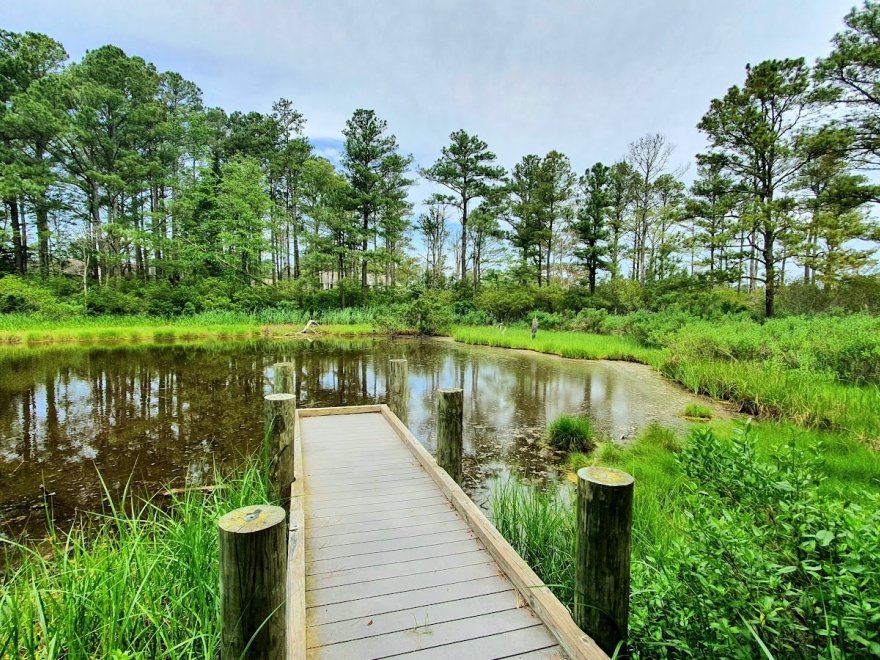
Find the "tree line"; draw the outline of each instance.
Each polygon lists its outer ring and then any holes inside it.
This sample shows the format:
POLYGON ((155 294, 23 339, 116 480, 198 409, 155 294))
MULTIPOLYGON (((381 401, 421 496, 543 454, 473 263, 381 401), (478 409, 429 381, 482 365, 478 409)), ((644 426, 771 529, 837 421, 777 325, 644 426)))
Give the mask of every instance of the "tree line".
POLYGON ((417 169, 385 122, 371 109, 356 109, 343 129, 344 147, 338 166, 316 155, 305 133, 306 119, 287 98, 277 100, 269 113, 231 112, 205 106, 198 85, 111 45, 99 48, 70 63, 62 44, 43 34, 0 31, 0 272, 48 277, 61 273, 81 275, 83 288, 113 286, 122 281, 178 283, 208 277, 231 278, 246 287, 289 282, 298 287, 319 287, 333 280, 344 306, 346 290, 423 279, 430 286, 444 286, 451 280, 478 290, 487 274, 538 287, 559 283, 583 285, 592 293, 601 279, 627 279, 643 284, 684 274, 747 291, 763 290, 765 315, 774 316, 776 291, 795 270, 804 281, 828 288, 869 266, 879 232, 869 213, 880 192, 868 175, 880 162, 880 3, 867 2, 844 17, 845 28, 833 38, 831 52, 810 67, 803 58, 771 60, 746 66, 744 80, 710 103, 698 126, 710 146, 696 158, 696 177, 688 187, 674 160, 674 147, 664 135, 650 134, 634 140, 618 162, 593 164, 579 175, 561 151, 526 155, 508 172, 482 139, 461 129, 453 132, 434 163, 417 169), (437 185, 416 216, 408 192, 418 175, 437 185))

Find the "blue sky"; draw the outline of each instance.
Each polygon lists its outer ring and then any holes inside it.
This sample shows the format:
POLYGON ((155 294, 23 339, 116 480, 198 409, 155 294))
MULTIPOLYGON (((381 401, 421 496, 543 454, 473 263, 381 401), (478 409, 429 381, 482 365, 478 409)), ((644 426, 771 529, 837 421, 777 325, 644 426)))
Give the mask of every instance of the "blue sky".
MULTIPOLYGON (((90 49, 110 42, 153 62, 162 70, 176 70, 202 87, 206 103, 227 109, 269 111, 274 99, 289 97, 307 117, 306 131, 321 154, 331 156, 341 143, 341 129, 355 107, 375 108, 419 166, 432 163, 451 131, 462 128, 482 136, 508 168, 523 155, 557 149, 569 155, 578 173, 599 159, 609 163, 622 156, 631 141, 648 132, 663 132, 676 146, 673 165, 688 166, 705 142, 695 127, 711 100, 743 80, 745 64, 772 58, 804 56, 810 61, 826 53, 853 0, 547 0, 541 3, 518 0, 376 0, 368 1, 214 0, 2 0, 0 27, 44 32, 61 41, 75 59, 90 49)), ((413 189, 413 201, 421 200, 433 190, 424 182, 413 189)))

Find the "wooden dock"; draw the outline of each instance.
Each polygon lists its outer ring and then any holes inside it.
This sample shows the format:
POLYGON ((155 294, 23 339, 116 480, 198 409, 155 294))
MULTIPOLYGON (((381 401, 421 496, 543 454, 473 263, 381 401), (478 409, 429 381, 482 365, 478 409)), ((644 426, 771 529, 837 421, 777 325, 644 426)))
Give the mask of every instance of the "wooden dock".
POLYGON ((607 658, 606 654, 577 627, 565 607, 557 600, 454 481, 442 469, 386 405, 297 410, 294 431, 294 470, 288 550, 288 656, 296 660, 307 658, 360 659, 392 657, 476 659, 481 658, 607 658))

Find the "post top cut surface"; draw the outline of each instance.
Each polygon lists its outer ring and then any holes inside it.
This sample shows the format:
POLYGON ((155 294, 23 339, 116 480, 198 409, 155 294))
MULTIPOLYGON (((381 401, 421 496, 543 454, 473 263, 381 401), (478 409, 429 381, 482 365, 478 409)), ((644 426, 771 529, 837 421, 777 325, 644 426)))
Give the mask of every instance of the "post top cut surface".
POLYGON ((626 486, 634 483, 634 478, 629 474, 619 469, 595 466, 581 468, 577 473, 579 480, 587 481, 606 486, 626 486))
POLYGON ((405 358, 399 358, 395 359, 391 359, 388 361, 395 363, 403 363, 407 362, 407 359, 405 358))
POLYGON ((219 525, 222 530, 231 533, 244 534, 262 531, 284 521, 286 515, 284 509, 278 506, 270 505, 252 505, 233 510, 220 518, 219 525))
POLYGON ((294 362, 288 362, 278 362, 273 364, 274 369, 275 368, 292 368, 296 366, 294 362))
POLYGON ((272 394, 265 395, 265 400, 274 401, 283 401, 292 400, 296 398, 294 394, 288 393, 274 393, 272 394))
POLYGON ((460 388, 442 388, 437 390, 439 393, 444 394, 457 393, 461 393, 464 391, 460 388))

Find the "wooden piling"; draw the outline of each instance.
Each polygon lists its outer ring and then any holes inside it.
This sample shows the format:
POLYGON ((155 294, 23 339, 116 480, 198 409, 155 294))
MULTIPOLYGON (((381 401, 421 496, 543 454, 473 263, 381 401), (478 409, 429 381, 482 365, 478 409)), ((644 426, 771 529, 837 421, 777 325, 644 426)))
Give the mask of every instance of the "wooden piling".
POLYGON ((274 493, 282 503, 289 501, 291 484, 294 478, 293 449, 293 439, 296 397, 289 393, 276 393, 264 396, 264 431, 263 464, 274 493))
POLYGON ((295 363, 291 362, 278 362, 273 365, 274 374, 273 383, 273 393, 295 393, 295 363))
POLYGON ((242 507, 224 515, 219 522, 220 595, 221 603, 221 659, 237 659, 241 657, 271 660, 284 657, 286 652, 286 553, 287 531, 284 508, 268 505, 242 507))
POLYGON ((437 416, 437 464, 444 469, 456 483, 461 484, 463 480, 462 462, 463 446, 463 392, 461 388, 438 389, 437 416))
POLYGON ((632 510, 634 480, 632 476, 620 470, 602 467, 585 467, 578 471, 575 602, 575 622, 608 654, 612 656, 619 642, 626 643, 628 631, 632 510))
POLYGON ((386 386, 387 404, 393 413, 405 424, 407 424, 408 418, 408 401, 409 397, 408 384, 408 363, 406 359, 394 359, 389 360, 386 386))

